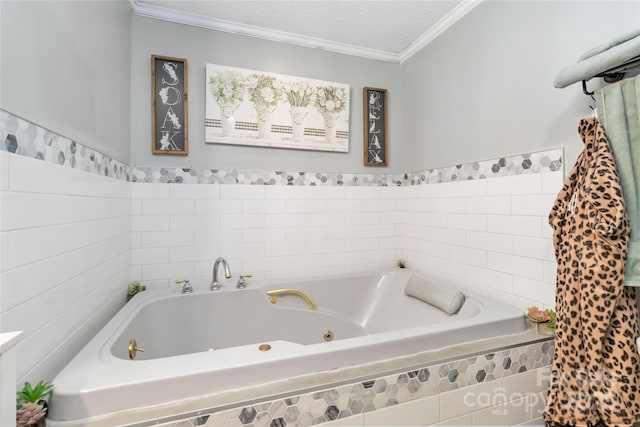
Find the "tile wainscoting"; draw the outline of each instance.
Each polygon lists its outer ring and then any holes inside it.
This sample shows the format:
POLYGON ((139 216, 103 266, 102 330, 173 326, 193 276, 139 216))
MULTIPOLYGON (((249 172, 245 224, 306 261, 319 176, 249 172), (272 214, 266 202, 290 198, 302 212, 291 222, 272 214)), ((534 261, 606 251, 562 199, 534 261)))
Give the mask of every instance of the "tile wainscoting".
MULTIPOLYGON (((194 286, 207 286, 211 281, 212 261, 221 254, 228 260, 233 274, 252 273, 254 277, 248 281, 288 279, 373 270, 393 267, 402 254, 403 212, 400 188, 390 187, 347 187, 269 186, 201 184, 144 184, 132 183, 132 278, 154 286, 170 286, 174 279, 190 277, 194 286)), ((233 278, 223 282, 223 286, 234 286, 233 278)))
POLYGON ((235 273, 253 273, 255 280, 276 280, 390 268, 402 257, 412 269, 444 273, 497 298, 524 307, 533 304, 552 307, 555 278, 555 264, 547 219, 552 203, 563 182, 561 149, 401 176, 240 171, 173 169, 145 170, 143 183, 139 181, 141 169, 135 169, 132 187, 132 280, 141 280, 153 286, 170 286, 175 279, 191 277, 195 286, 206 286, 211 280, 211 263, 219 254, 228 258, 235 273), (487 177, 466 174, 487 169, 504 175, 487 177), (461 172, 468 178, 458 181, 461 172))
MULTIPOLYGON (((0 148, 18 155, 86 171, 90 174, 128 182, 131 178, 131 279, 147 281, 152 286, 169 285, 172 280, 187 276, 203 286, 210 278, 211 260, 220 255, 229 258, 236 273, 256 273, 256 279, 285 279, 387 268, 403 257, 410 268, 442 272, 496 297, 523 306, 531 303, 552 306, 555 269, 547 217, 551 204, 563 181, 563 149, 556 149, 400 175, 372 174, 350 174, 135 167, 124 164, 1 110, 2 130, 0 148)), ((34 175, 27 172, 20 179, 32 179, 34 175)), ((84 183, 89 190, 95 177, 84 183)))
MULTIPOLYGON (((530 305, 552 306, 555 280, 555 263, 547 214, 562 182, 562 171, 487 179, 401 187, 361 186, 306 186, 132 183, 132 280, 140 280, 151 286, 171 286, 175 279, 191 278, 194 286, 208 286, 211 280, 212 260, 221 255, 229 260, 233 274, 253 273, 251 281, 280 280, 392 268, 401 257, 411 269, 442 273, 477 291, 525 308, 530 305)), ((222 286, 235 286, 231 278, 222 286)))
POLYGON ((17 345, 17 373, 20 386, 25 380, 35 383, 42 379, 50 380, 125 303, 130 261, 130 183, 6 152, 0 152, 0 327, 0 331, 23 330, 23 338, 17 345))
POLYGON ((17 345, 17 372, 19 389, 24 381, 51 380, 125 303, 130 270, 131 185, 130 181, 131 167, 62 136, 1 110, 0 111, 0 331, 23 330, 23 339, 17 345))
POLYGON ((563 173, 554 172, 411 187, 403 187, 403 254, 409 267, 424 272, 435 271, 497 299, 524 308, 535 305, 554 308, 556 265, 552 241, 552 230, 548 223, 548 214, 563 182, 563 173))

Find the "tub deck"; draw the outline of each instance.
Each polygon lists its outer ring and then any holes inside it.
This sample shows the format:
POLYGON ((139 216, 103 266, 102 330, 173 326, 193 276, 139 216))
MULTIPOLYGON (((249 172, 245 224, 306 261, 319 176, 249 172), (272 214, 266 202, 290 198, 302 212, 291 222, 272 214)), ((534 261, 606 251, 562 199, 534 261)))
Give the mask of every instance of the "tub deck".
POLYGON ((192 294, 183 295, 177 290, 143 292, 130 301, 67 366, 54 381, 56 388, 51 403, 49 422, 51 426, 94 425, 113 425, 113 418, 138 420, 143 412, 151 410, 156 414, 211 404, 218 395, 232 396, 236 390, 268 383, 280 384, 279 393, 287 391, 287 380, 326 372, 329 379, 347 368, 382 362, 501 336, 519 335, 528 329, 522 310, 465 291, 466 301, 458 314, 450 316, 422 301, 403 295, 404 287, 412 273, 406 269, 386 273, 316 280, 294 283, 252 284, 246 289, 228 289, 214 292, 199 288, 192 294), (290 286, 303 291, 316 301, 318 312, 311 311, 303 300, 294 296, 280 296, 276 304, 270 303, 266 290, 290 286), (144 351, 129 361, 127 349, 130 338, 135 338, 144 351), (329 329, 335 338, 327 343, 323 335, 329 329), (260 351, 259 346, 267 342, 272 348, 268 351, 260 351))

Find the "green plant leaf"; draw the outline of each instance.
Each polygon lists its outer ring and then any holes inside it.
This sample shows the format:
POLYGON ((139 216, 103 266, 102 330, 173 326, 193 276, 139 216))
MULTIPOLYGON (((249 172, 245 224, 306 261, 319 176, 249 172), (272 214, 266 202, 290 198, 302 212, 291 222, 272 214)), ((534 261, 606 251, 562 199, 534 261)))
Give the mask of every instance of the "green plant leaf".
POLYGON ((23 404, 28 403, 36 403, 41 400, 46 400, 46 397, 50 394, 53 389, 53 385, 48 382, 39 381, 34 388, 29 382, 25 382, 22 390, 17 393, 17 408, 20 408, 23 404))
POLYGON ((548 326, 551 328, 555 328, 556 324, 556 315, 555 311, 551 309, 547 309, 546 311, 548 314, 550 318, 550 319, 548 322, 548 326))

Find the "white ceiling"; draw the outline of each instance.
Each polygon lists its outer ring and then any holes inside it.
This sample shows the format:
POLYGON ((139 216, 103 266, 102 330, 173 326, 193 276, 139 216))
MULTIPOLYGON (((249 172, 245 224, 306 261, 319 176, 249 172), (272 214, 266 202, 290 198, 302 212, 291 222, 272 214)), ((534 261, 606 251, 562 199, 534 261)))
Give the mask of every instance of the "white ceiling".
POLYGON ((224 31, 306 46, 321 48, 332 51, 392 62, 402 62, 412 55, 478 4, 479 0, 258 0, 128 0, 134 14, 224 31))

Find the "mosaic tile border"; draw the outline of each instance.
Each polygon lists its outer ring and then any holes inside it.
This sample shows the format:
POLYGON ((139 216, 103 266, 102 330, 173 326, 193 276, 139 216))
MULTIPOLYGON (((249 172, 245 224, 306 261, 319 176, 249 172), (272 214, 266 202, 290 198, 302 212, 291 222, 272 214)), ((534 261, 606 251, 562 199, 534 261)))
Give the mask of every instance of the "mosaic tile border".
POLYGON ((424 171, 401 174, 362 174, 340 173, 318 173, 256 170, 226 170, 195 168, 170 168, 136 167, 133 172, 132 182, 163 183, 217 184, 272 185, 332 186, 401 186, 418 185, 528 174, 561 171, 563 163, 563 148, 555 149, 517 155, 491 160, 470 163, 424 171))
POLYGON ((468 163, 454 166, 432 169, 426 171, 407 173, 402 176, 402 185, 416 185, 458 181, 482 179, 518 175, 562 171, 564 155, 562 147, 548 150, 504 157, 497 159, 468 163))
POLYGON ((5 111, 0 109, 0 150, 84 171, 125 181, 131 182, 132 166, 101 153, 77 142, 46 129, 5 111))
POLYGON ((510 156, 489 160, 402 174, 311 173, 305 172, 254 170, 229 170, 194 168, 141 167, 129 165, 0 109, 0 150, 121 180, 142 183, 236 184, 255 185, 347 186, 403 186, 418 185, 557 171, 562 170, 564 157, 562 148, 510 156))
POLYGON ((222 410, 199 411, 198 415, 189 418, 168 420, 167 418, 147 421, 143 425, 157 425, 163 427, 183 427, 206 426, 226 427, 283 426, 309 426, 372 411, 480 383, 487 382, 550 365, 553 354, 553 340, 548 340, 520 346, 446 362, 429 365, 407 371, 302 394, 264 401, 222 410))
POLYGON ((293 172, 256 170, 229 170, 182 168, 166 168, 136 167, 133 173, 132 182, 165 183, 212 184, 276 185, 327 186, 400 186, 401 182, 395 182, 401 177, 395 175, 375 174, 323 173, 293 172))

